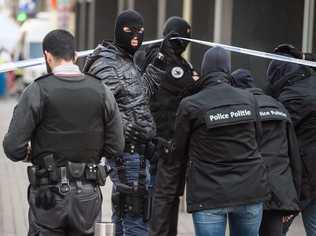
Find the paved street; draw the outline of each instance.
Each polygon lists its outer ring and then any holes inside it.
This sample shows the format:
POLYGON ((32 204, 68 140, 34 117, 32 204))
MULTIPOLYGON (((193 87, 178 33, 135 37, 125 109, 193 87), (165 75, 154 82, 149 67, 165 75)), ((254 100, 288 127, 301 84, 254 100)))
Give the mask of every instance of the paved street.
MULTIPOLYGON (((5 158, 2 147, 2 139, 8 127, 9 121, 12 115, 13 108, 16 100, 10 99, 0 99, 0 135, 1 139, 0 154, 0 236, 21 236, 26 235, 27 229, 27 213, 28 209, 26 192, 28 183, 26 173, 26 168, 27 164, 23 163, 14 163, 5 158)), ((184 236, 194 235, 191 217, 189 214, 181 213, 179 227, 179 235, 184 236)), ((103 189, 104 202, 103 215, 103 221, 110 221, 110 195, 111 183, 108 181, 107 185, 103 189)), ((292 236, 301 236, 305 235, 300 218, 296 219, 290 233, 287 235, 292 236)))

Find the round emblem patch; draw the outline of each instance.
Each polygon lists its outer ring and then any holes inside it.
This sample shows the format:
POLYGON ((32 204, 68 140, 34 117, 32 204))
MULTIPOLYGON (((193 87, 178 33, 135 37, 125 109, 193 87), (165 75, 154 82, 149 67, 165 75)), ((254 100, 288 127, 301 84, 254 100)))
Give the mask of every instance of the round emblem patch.
POLYGON ((177 79, 181 78, 184 74, 184 70, 180 67, 174 67, 173 69, 172 67, 171 73, 173 77, 177 79))

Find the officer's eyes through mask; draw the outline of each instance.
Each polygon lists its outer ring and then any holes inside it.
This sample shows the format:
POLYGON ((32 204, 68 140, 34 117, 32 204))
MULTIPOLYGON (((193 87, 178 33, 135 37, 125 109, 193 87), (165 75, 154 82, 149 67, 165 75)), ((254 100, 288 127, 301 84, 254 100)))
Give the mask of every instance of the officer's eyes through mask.
POLYGON ((122 13, 117 17, 115 29, 115 44, 126 51, 130 54, 133 55, 138 49, 141 45, 143 41, 144 33, 143 23, 143 19, 138 13, 134 11, 129 10, 122 13))

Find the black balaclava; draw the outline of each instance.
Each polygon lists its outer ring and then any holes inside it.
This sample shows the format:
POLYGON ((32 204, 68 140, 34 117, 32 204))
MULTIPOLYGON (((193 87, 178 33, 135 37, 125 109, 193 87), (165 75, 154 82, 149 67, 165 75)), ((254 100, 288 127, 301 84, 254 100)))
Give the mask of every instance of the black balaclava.
POLYGON ((132 55, 136 52, 141 45, 143 41, 143 37, 144 33, 139 31, 143 28, 144 22, 143 18, 138 12, 131 10, 125 10, 127 11, 123 11, 116 19, 115 32, 114 44, 123 49, 132 55), (138 46, 134 48, 131 44, 131 40, 136 37, 138 41, 138 46), (124 33, 123 28, 128 26, 131 31, 132 32, 125 32, 124 33))
POLYGON ((220 47, 216 47, 208 49, 204 55, 201 66, 201 77, 205 77, 214 72, 221 72, 226 74, 230 74, 231 68, 231 64, 229 54, 226 50, 220 47))
MULTIPOLYGON (((188 22, 181 18, 182 17, 173 16, 175 17, 170 17, 166 22, 164 26, 163 35, 164 37, 168 35, 171 32, 175 32, 179 34, 179 37, 190 38, 191 38, 191 27, 188 22)), ((181 55, 185 50, 188 44, 188 42, 183 40, 172 40, 171 43, 175 52, 177 55, 181 55)))
POLYGON ((236 87, 244 89, 249 88, 255 88, 254 79, 251 74, 249 70, 243 69, 236 69, 231 75, 232 80, 231 82, 234 87, 236 87))
POLYGON ((200 91, 205 85, 212 81, 216 83, 222 82, 229 83, 230 79, 231 63, 229 53, 224 49, 220 47, 215 47, 207 50, 204 55, 201 65, 201 72, 200 77, 195 83, 191 90, 192 94, 200 91))

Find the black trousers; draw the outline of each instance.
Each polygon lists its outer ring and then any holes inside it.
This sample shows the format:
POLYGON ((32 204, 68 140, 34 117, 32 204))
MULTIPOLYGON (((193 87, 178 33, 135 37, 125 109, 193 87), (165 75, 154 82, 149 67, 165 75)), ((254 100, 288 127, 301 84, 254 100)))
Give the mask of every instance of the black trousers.
POLYGON ((261 236, 282 236, 282 232, 283 228, 282 219, 283 215, 280 211, 270 210, 264 210, 261 224, 259 234, 261 236))
POLYGON ((167 159, 160 158, 158 162, 158 166, 154 193, 153 197, 153 201, 152 214, 150 225, 150 236, 177 236, 178 218, 179 202, 179 198, 182 194, 182 190, 184 187, 184 183, 179 183, 178 178, 184 181, 185 177, 185 171, 183 171, 183 176, 176 178, 174 177, 174 173, 178 173, 179 168, 183 170, 183 166, 176 164, 171 165, 165 160, 167 159))
POLYGON ((96 221, 100 220, 101 214, 102 195, 99 187, 95 187, 90 184, 84 184, 80 189, 74 188, 64 197, 56 193, 54 193, 56 201, 56 206, 48 210, 45 210, 41 208, 37 208, 35 203, 36 195, 38 190, 30 187, 28 191, 29 213, 29 229, 28 236, 94 236, 94 225, 96 221))

